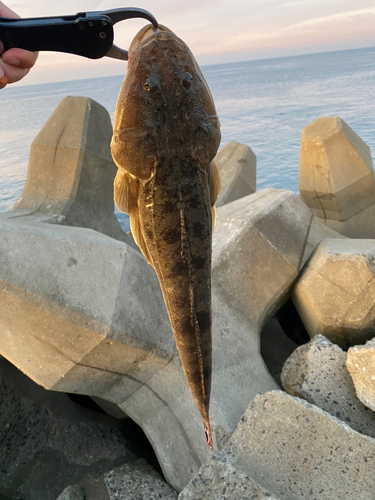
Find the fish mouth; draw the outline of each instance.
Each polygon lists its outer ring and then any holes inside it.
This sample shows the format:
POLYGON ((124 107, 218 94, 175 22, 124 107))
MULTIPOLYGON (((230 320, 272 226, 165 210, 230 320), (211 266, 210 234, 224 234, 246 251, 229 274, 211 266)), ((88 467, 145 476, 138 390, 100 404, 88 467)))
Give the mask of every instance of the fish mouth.
MULTIPOLYGON (((159 25, 156 30, 153 25, 148 25, 141 29, 140 31, 133 40, 129 48, 129 54, 133 53, 136 50, 142 45, 142 48, 146 47, 151 44, 156 40, 165 41, 171 39, 177 41, 181 40, 176 36, 174 32, 165 26, 159 25)), ((181 41, 181 44, 185 45, 184 42, 181 41)))

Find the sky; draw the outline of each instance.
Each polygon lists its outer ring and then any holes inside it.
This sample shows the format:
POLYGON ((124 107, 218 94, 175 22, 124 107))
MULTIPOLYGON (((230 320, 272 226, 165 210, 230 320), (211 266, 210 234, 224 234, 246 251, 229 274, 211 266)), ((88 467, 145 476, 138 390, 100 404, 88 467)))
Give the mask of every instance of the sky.
MULTIPOLYGON (((160 23, 167 26, 186 42, 201 65, 205 65, 350 49, 375 46, 375 0, 131 0, 131 4, 120 0, 66 0, 57 3, 50 0, 18 1, 3 0, 6 5, 23 17, 72 15, 84 11, 97 11, 125 7, 139 7, 150 11, 160 23)), ((40 54, 37 64, 26 78, 16 85, 21 85, 125 74, 126 63, 106 57, 94 61, 73 55, 45 52, 40 54)), ((146 24, 146 20, 127 20, 115 25, 115 43, 126 50, 138 30, 146 24)))

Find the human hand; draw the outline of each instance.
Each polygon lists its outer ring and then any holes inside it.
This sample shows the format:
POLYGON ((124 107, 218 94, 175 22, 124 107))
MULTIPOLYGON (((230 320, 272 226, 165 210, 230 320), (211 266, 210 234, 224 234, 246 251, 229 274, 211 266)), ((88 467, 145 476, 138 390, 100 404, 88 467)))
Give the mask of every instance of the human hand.
MULTIPOLYGON (((35 64, 38 54, 37 52, 32 52, 17 48, 10 49, 3 53, 4 47, 0 39, 0 89, 6 86, 7 84, 17 82, 23 78, 35 64)), ((15 18, 20 17, 0 1, 0 17, 15 18)))

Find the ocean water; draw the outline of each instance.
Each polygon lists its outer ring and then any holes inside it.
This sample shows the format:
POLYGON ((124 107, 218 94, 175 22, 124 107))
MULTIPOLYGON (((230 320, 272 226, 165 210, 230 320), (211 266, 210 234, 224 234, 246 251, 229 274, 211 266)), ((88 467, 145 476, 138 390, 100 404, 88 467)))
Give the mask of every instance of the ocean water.
MULTIPOLYGON (((232 140, 248 144, 257 156, 257 190, 268 187, 285 188, 298 193, 298 172, 300 135, 302 128, 318 117, 327 116, 340 116, 370 147, 374 159, 375 145, 375 47, 373 48, 225 64, 201 67, 212 91, 222 126, 222 146, 232 140)), ((21 194, 26 177, 29 151, 31 143, 62 98, 68 95, 90 97, 105 106, 113 119, 117 97, 123 76, 110 77, 13 88, 9 86, 0 91, 0 211, 9 210, 21 194)))

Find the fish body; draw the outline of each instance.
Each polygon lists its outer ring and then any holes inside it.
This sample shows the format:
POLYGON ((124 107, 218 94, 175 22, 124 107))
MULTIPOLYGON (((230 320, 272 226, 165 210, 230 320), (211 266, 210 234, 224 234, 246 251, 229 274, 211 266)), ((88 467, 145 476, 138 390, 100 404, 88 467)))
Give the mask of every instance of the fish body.
POLYGON ((184 42, 164 26, 155 31, 150 26, 142 29, 134 39, 129 50, 129 67, 117 103, 111 147, 113 157, 119 169, 114 184, 115 203, 120 210, 129 214, 133 237, 148 261, 155 269, 161 288, 182 364, 191 393, 203 419, 208 444, 213 447, 209 418, 212 361, 211 348, 211 266, 212 234, 214 219, 214 204, 220 190, 220 178, 213 160, 220 143, 220 125, 210 91, 192 54, 184 42))

